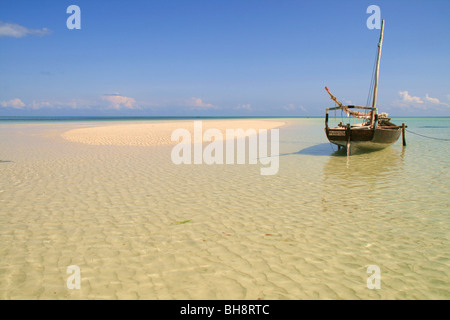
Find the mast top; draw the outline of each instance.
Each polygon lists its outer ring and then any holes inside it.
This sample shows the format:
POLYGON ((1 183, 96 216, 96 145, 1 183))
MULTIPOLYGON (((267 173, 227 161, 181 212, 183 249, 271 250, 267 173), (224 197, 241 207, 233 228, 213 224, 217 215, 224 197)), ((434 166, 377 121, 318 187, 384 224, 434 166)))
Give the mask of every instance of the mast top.
POLYGON ((378 46, 378 52, 377 57, 376 68, 374 84, 373 99, 372 108, 376 108, 377 93, 378 89, 379 70, 380 64, 380 60, 382 48, 383 39, 384 31, 384 26, 385 22, 383 18, 381 25, 381 28, 379 41, 378 46))
POLYGON ((382 44, 383 40, 384 28, 385 21, 383 18, 381 24, 381 29, 379 42, 378 46, 380 46, 382 44))

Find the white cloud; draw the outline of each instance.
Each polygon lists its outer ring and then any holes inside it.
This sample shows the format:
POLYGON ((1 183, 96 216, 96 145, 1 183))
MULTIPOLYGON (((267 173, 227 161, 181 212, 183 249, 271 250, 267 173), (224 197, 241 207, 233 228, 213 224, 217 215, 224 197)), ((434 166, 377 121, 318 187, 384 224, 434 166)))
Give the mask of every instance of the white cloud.
MULTIPOLYGON (((110 109, 120 110, 123 109, 141 109, 137 104, 134 98, 123 96, 119 94, 110 94, 101 96, 99 98, 87 99, 76 98, 64 100, 33 100, 31 104, 26 105, 19 99, 15 99, 7 101, 0 101, 0 106, 7 107, 12 107, 18 109, 26 107, 33 110, 48 109, 55 109, 59 110, 64 109, 83 110, 96 108, 105 110, 110 109)), ((155 105, 149 103, 142 103, 147 106, 155 105)))
POLYGON ((19 98, 15 98, 7 101, 0 101, 0 106, 7 108, 22 109, 26 106, 25 105, 19 98))
POLYGON ((399 94, 402 100, 402 101, 410 103, 417 103, 422 104, 423 102, 423 101, 420 97, 414 96, 409 95, 408 91, 400 91, 399 94))
POLYGON ((62 101, 57 100, 53 101, 49 101, 43 100, 39 101, 33 100, 33 101, 29 106, 31 109, 36 110, 47 108, 50 109, 90 109, 91 103, 90 101, 79 99, 70 99, 72 100, 62 101))
POLYGON ((31 108, 35 110, 40 109, 44 107, 51 107, 51 103, 47 101, 36 101, 34 99, 31 105, 31 108))
POLYGON ((34 110, 47 109, 64 110, 62 109, 85 110, 93 109, 104 110, 113 109, 117 110, 130 109, 128 110, 142 109, 142 107, 148 108, 158 106, 157 104, 150 102, 141 102, 137 103, 135 99, 131 97, 127 97, 117 93, 113 94, 106 94, 96 98, 91 98, 87 99, 77 98, 58 100, 48 99, 50 100, 33 100, 31 103, 25 104, 18 98, 6 101, 0 101, 0 107, 20 109, 29 109, 34 110))
POLYGON ((293 104, 289 104, 283 107, 283 109, 287 111, 301 111, 306 112, 306 109, 302 106, 297 106, 293 104))
POLYGON ((201 98, 192 97, 192 98, 185 100, 185 105, 189 107, 191 107, 191 109, 218 109, 218 107, 213 105, 212 104, 203 102, 201 98))
POLYGON ((102 95, 101 99, 108 102, 108 107, 118 110, 125 108, 128 109, 139 109, 136 104, 136 100, 134 98, 123 96, 117 93, 113 93, 115 94, 102 95))
POLYGON ((448 104, 440 102, 440 100, 436 98, 433 98, 428 95, 428 94, 427 92, 425 99, 430 102, 436 104, 448 105, 448 104))
POLYGON ((250 104, 241 104, 236 107, 232 109, 236 110, 243 110, 252 111, 253 109, 250 104))
POLYGON ((437 98, 430 97, 427 92, 424 98, 419 97, 410 95, 407 91, 399 91, 400 100, 396 103, 399 107, 404 108, 411 108, 427 110, 445 110, 441 107, 450 107, 450 104, 442 102, 437 98))
POLYGON ((11 37, 20 38, 29 35, 43 36, 51 33, 52 31, 46 28, 38 29, 30 29, 20 25, 12 23, 7 23, 0 21, 0 37, 11 37))

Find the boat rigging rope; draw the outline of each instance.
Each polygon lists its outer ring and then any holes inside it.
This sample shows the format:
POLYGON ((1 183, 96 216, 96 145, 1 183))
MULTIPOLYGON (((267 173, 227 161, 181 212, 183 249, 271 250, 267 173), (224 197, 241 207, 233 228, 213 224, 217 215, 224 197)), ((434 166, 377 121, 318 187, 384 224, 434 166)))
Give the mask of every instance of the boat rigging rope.
POLYGON ((422 137, 432 139, 446 141, 450 141, 450 139, 440 138, 432 137, 424 135, 411 131, 407 129, 404 129, 408 132, 422 137))
MULTIPOLYGON (((376 68, 377 54, 376 52, 373 68, 371 79, 371 82, 369 87, 369 91, 367 99, 366 106, 369 106, 370 100, 372 98, 374 82, 374 76, 376 68)), ((377 50, 378 52, 378 49, 377 50)))

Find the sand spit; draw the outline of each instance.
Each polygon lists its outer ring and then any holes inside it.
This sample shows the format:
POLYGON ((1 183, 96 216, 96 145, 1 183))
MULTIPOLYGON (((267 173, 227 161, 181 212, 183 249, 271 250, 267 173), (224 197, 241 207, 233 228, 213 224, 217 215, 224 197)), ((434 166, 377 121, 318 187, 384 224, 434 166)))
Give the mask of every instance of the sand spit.
MULTIPOLYGON (((193 136, 194 126, 194 121, 190 120, 188 121, 167 122, 159 123, 138 123, 101 126, 75 129, 64 132, 61 136, 69 141, 95 145, 135 146, 152 146, 178 144, 178 141, 171 141, 171 135, 174 130, 181 128, 187 129, 193 136)), ((254 129, 257 131, 263 129, 273 129, 284 125, 286 123, 279 121, 255 120, 202 120, 203 133, 209 129, 216 129, 220 130, 225 138, 227 129, 234 129, 232 130, 242 129, 245 131, 249 129, 254 129)))

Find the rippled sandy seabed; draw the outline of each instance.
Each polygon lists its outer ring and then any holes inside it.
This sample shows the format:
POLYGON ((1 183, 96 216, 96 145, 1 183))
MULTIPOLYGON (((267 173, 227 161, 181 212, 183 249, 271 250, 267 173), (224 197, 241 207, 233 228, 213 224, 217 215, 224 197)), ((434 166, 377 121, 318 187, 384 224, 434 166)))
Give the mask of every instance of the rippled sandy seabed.
MULTIPOLYGON (((445 142, 408 135, 408 146, 403 150, 400 142, 380 152, 355 154, 349 158, 333 151, 323 132, 323 119, 274 119, 286 123, 280 130, 280 170, 275 176, 260 175, 261 165, 174 165, 170 157, 172 145, 99 145, 70 140, 70 130, 85 128, 125 125, 129 123, 90 122, 17 124, 0 124, 0 299, 423 299, 450 299, 449 146, 445 142), (69 265, 78 265, 81 271, 81 289, 69 290, 66 285, 69 265), (378 265, 381 272, 381 289, 367 289, 368 265, 378 265)), ((407 120, 410 129, 448 138, 449 118, 441 120, 407 120), (434 122, 428 128, 421 121, 434 122)), ((179 121, 180 127, 193 121, 179 121)))

